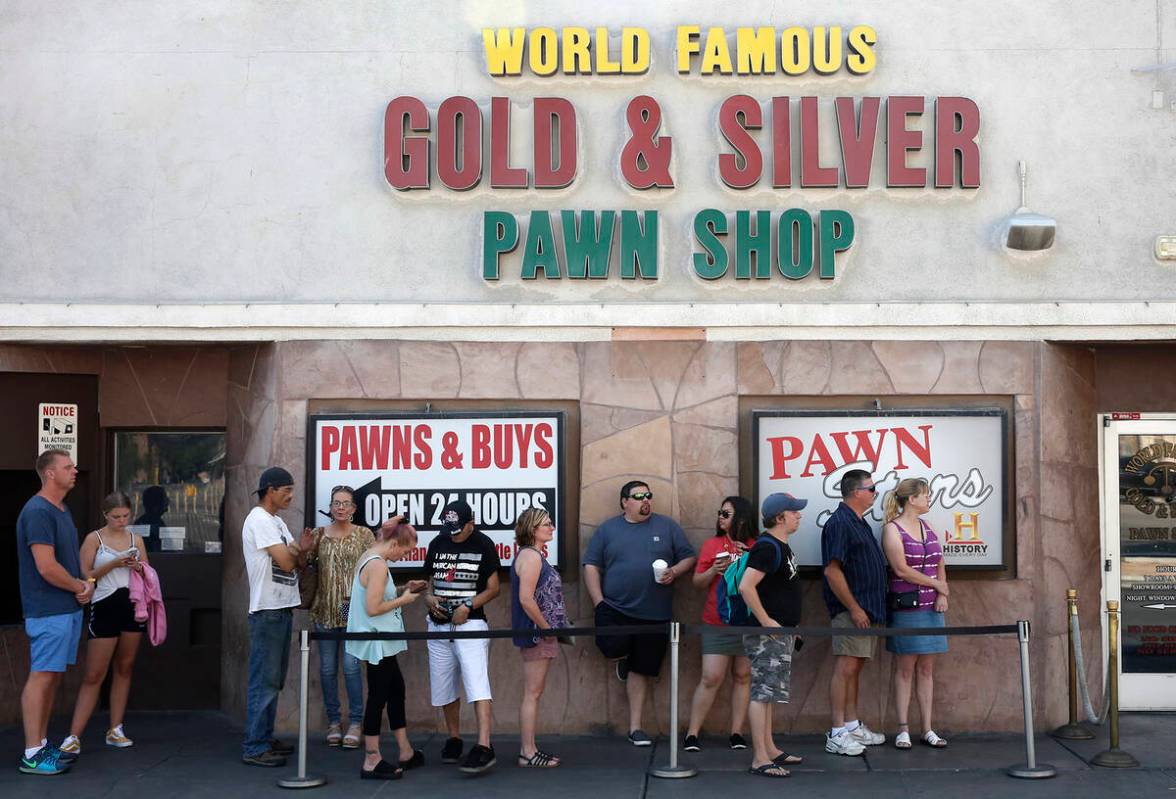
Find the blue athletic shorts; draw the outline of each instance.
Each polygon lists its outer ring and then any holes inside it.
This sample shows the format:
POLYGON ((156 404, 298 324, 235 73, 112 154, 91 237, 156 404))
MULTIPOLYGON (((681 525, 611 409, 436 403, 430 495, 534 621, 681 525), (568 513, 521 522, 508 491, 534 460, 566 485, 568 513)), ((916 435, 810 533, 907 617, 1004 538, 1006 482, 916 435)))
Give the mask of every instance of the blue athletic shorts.
POLYGON ((76 661, 77 650, 83 623, 83 612, 80 608, 75 612, 25 619, 26 633, 30 641, 30 671, 49 672, 65 672, 68 666, 73 665, 76 661))

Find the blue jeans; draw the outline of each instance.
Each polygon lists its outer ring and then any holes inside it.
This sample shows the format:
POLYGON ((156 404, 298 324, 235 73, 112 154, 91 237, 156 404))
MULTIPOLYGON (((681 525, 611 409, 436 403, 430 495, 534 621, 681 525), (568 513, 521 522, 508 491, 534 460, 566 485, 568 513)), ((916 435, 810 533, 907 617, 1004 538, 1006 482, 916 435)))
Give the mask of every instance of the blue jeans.
POLYGON ((242 752, 244 756, 253 756, 269 750, 274 728, 279 694, 285 681, 292 628, 292 609, 260 610, 249 614, 250 644, 247 702, 247 714, 242 752))
MULTIPOLYGON (((319 647, 320 677, 324 707, 329 724, 337 724, 341 723, 341 713, 338 691, 338 664, 340 653, 342 656, 344 681, 348 703, 348 715, 350 723, 358 724, 362 722, 364 709, 363 683, 360 660, 344 650, 345 642, 340 640, 322 640, 317 642, 319 647)), ((346 627, 330 628, 315 623, 315 630, 319 632, 346 632, 346 627)))

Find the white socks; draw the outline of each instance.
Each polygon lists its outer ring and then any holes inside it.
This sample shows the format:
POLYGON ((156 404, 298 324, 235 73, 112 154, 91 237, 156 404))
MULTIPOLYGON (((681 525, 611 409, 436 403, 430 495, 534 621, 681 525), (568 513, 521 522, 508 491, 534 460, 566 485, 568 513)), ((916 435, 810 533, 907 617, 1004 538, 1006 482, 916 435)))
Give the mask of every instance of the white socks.
POLYGON ((847 721, 845 727, 846 731, 852 732, 861 726, 860 721, 855 719, 856 720, 847 721))

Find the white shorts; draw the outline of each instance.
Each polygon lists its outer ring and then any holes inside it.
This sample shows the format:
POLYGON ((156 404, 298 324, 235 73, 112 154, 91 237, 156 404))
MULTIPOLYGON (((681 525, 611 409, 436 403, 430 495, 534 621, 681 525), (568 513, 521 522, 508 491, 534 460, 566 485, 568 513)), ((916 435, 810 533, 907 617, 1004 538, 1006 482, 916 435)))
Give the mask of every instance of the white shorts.
MULTIPOLYGON (((447 705, 458 699, 457 687, 459 677, 463 688, 468 703, 492 699, 488 673, 489 639, 458 639, 452 640, 428 640, 429 668, 432 705, 436 707, 447 705)), ((489 630, 485 620, 470 620, 461 625, 437 624, 426 617, 428 632, 465 631, 478 631, 489 630)))

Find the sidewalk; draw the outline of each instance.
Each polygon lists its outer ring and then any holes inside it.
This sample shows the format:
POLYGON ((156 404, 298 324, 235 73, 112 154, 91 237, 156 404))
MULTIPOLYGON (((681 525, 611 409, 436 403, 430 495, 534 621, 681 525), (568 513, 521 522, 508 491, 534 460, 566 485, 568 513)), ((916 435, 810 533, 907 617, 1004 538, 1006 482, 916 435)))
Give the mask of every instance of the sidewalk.
MULTIPOLYGON (((806 757, 789 780, 771 780, 746 774, 750 753, 729 751, 721 740, 704 740, 704 752, 681 757, 701 770, 696 778, 666 781, 645 775, 651 764, 665 765, 669 756, 665 739, 648 749, 636 749, 619 737, 541 737, 541 745, 564 758, 565 766, 545 771, 516 768, 517 737, 495 737, 498 764, 489 774, 468 778, 451 766, 440 766, 438 755, 443 735, 416 736, 413 742, 426 753, 427 767, 409 772, 400 782, 382 783, 358 780, 361 753, 326 748, 316 737, 308 745, 308 773, 327 776, 327 786, 299 792, 276 788, 276 779, 295 773, 295 760, 285 770, 248 767, 239 762, 240 728, 218 713, 142 713, 129 716, 126 729, 138 742, 129 750, 111 750, 101 745, 101 730, 88 731, 83 757, 69 774, 56 777, 30 777, 16 771, 21 735, 15 727, 0 731, 0 751, 8 764, 0 764, 0 796, 10 799, 57 797, 88 799, 105 796, 234 799, 303 795, 308 797, 453 796, 476 790, 478 797, 510 799, 547 796, 622 799, 663 799, 738 794, 741 799, 779 797, 782 792, 809 797, 863 796, 872 799, 1027 797, 1176 797, 1176 714, 1133 714, 1122 716, 1123 747, 1141 761, 1141 769, 1109 770, 1089 767, 1084 760, 1106 746, 1104 727, 1093 742, 1062 744, 1045 735, 1038 738, 1038 761, 1056 766, 1059 777, 1040 781, 1013 780, 1002 769, 1024 759, 1022 739, 1014 736, 952 736, 950 748, 937 752, 921 746, 902 753, 887 745, 870 748, 866 757, 850 758, 825 754, 820 736, 777 737, 783 749, 806 757)), ((59 734, 62 721, 58 718, 52 728, 59 734)))

